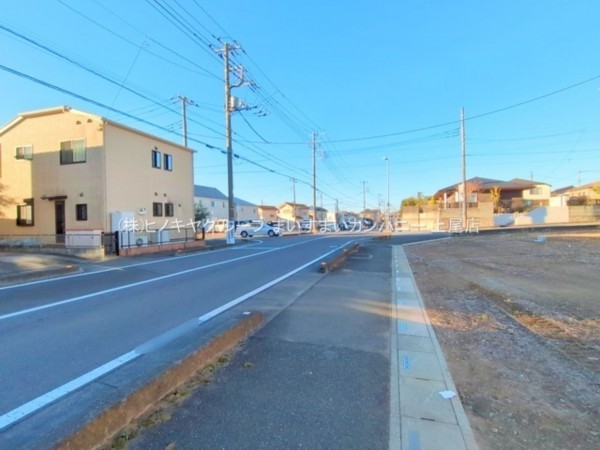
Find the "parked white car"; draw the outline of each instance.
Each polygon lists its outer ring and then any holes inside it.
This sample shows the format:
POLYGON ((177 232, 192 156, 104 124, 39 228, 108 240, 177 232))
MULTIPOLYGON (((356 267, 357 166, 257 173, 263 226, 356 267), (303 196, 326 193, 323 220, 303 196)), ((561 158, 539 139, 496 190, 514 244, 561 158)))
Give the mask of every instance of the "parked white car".
POLYGON ((236 235, 237 235, 243 238, 257 236, 267 236, 272 237, 281 235, 282 230, 278 227, 274 227, 263 222, 251 222, 246 224, 238 225, 236 229, 236 235))

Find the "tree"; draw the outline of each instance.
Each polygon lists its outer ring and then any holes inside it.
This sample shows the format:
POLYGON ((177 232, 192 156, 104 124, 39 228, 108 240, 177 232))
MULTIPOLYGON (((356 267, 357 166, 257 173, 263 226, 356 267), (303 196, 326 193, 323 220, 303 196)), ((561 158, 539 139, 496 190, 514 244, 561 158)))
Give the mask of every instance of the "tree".
POLYGON ((491 194, 494 210, 494 212, 498 213, 498 207, 500 199, 501 193, 501 188, 498 186, 491 188, 491 194))
POLYGON ((433 196, 429 197, 425 197, 420 192, 417 197, 413 197, 413 196, 403 199, 400 206, 418 206, 420 207, 424 205, 434 205, 438 202, 433 196))
POLYGON ((197 201, 199 202, 195 204, 194 211, 194 221, 199 224, 209 218, 210 214, 210 213, 209 209, 205 206, 203 205, 201 201, 197 201))
POLYGON ((418 200, 416 197, 412 197, 412 196, 402 200, 401 206, 417 206, 418 202, 418 200))

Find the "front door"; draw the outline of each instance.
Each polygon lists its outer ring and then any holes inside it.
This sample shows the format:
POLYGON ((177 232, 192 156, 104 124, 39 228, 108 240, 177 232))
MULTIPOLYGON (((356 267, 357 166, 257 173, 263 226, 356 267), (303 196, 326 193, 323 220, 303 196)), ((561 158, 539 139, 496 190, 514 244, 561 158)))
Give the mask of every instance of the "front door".
POLYGON ((57 200, 55 203, 55 219, 56 241, 58 243, 64 243, 65 237, 65 203, 61 200, 57 200))

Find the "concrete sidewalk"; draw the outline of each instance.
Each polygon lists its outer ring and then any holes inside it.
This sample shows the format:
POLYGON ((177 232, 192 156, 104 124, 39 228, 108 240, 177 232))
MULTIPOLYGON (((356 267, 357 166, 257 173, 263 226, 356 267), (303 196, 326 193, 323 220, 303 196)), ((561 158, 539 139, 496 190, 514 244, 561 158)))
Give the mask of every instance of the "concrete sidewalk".
POLYGON ((350 257, 344 266, 321 279, 247 341, 228 365, 217 372, 212 383, 203 387, 175 409, 170 420, 142 431, 127 447, 133 449, 276 449, 299 448, 322 449, 362 449, 457 450, 477 448, 467 420, 457 395, 447 400, 439 393, 456 392, 402 249, 385 242, 371 241, 350 257))
POLYGON ((62 275, 81 271, 81 265, 86 263, 76 258, 56 255, 29 253, 7 252, 2 251, 0 254, 0 285, 7 284, 30 281, 43 278, 62 275))

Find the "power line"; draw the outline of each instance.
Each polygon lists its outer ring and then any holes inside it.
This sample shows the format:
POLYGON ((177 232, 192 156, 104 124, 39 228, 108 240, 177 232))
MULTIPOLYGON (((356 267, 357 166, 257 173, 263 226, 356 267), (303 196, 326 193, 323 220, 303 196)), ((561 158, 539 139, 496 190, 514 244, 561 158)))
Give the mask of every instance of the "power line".
MULTIPOLYGON (((500 108, 483 113, 464 118, 467 121, 478 119, 519 107, 524 105, 544 99, 591 82, 600 79, 600 74, 587 79, 533 98, 500 108)), ((451 121, 443 122, 427 126, 395 132, 377 135, 330 140, 331 143, 337 143, 356 142, 381 139, 420 132, 453 125, 455 126, 459 124, 461 120, 453 120, 451 121)), ((304 142, 270 142, 275 145, 300 145, 304 142)))
POLYGON ((196 5, 221 31, 223 31, 226 37, 229 36, 229 33, 208 13, 201 5, 197 0, 193 0, 196 5))
POLYGON ((212 57, 218 60, 218 56, 212 51, 213 47, 209 40, 203 37, 192 27, 176 12, 174 12, 172 7, 161 4, 159 0, 146 0, 146 3, 149 5, 163 17, 185 35, 201 49, 212 57))
MULTIPOLYGON (((199 69, 200 71, 195 70, 168 59, 163 56, 151 51, 146 48, 144 50, 145 52, 173 65, 188 71, 204 76, 206 76, 220 80, 221 78, 189 59, 172 49, 164 45, 148 35, 148 39, 152 42, 183 60, 199 69)), ((105 26, 71 6, 65 3, 61 0, 56 0, 66 8, 70 10, 74 13, 82 17, 108 33, 129 44, 137 48, 137 44, 105 26)), ((130 23, 123 19, 112 10, 103 5, 96 0, 94 0, 96 4, 107 11, 146 38, 147 34, 130 23)))
MULTIPOLYGON (((116 86, 120 89, 123 89, 133 94, 158 106, 160 106, 170 110, 169 108, 152 99, 146 95, 132 89, 117 81, 77 61, 72 58, 61 53, 24 35, 1 24, 0 25, 0 29, 1 29, 35 46, 55 56, 68 62, 73 65, 116 86)), ((171 110, 173 112, 177 111, 171 110)))
POLYGON ((240 112, 239 110, 239 114, 247 125, 254 133, 257 136, 264 142, 262 143, 269 143, 250 123, 246 118, 241 110, 240 112))
MULTIPOLYGON (((151 122, 147 120, 110 106, 82 95, 37 78, 0 64, 0 69, 17 76, 46 87, 71 96, 79 99, 83 101, 97 106, 145 124, 170 134, 178 134, 175 130, 151 122)), ((233 153, 233 158, 246 162, 262 169, 270 173, 289 178, 290 174, 285 174, 252 160, 237 153, 233 153)), ((226 156, 226 150, 221 148, 196 139, 190 138, 191 141, 201 144, 207 148, 218 151, 226 156)), ((311 186, 310 182, 297 178, 299 182, 311 186)))

